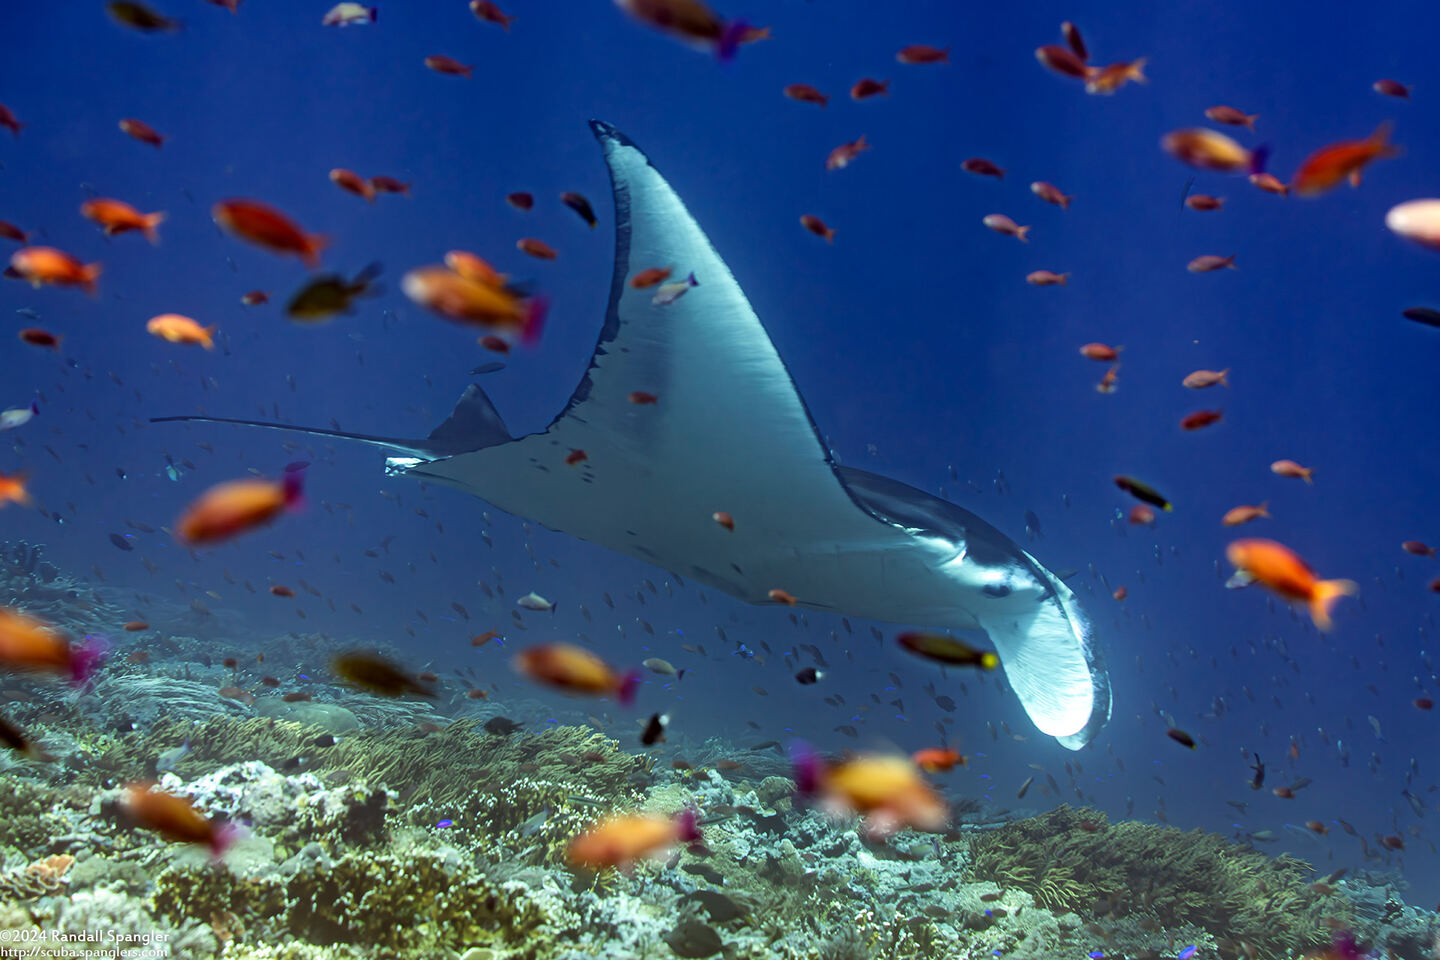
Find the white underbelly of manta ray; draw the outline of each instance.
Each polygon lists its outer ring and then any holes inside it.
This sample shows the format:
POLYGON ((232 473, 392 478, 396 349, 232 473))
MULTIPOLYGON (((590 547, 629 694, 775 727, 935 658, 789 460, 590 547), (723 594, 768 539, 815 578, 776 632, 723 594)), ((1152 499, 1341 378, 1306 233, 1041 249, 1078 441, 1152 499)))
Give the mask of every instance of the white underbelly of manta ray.
POLYGON ((1068 587, 1004 535, 969 512, 895 481, 834 464, 787 370, 736 280, 673 190, 638 147, 608 124, 591 122, 611 171, 617 227, 616 262, 607 317, 592 362, 569 404, 544 432, 512 440, 485 395, 472 385, 449 420, 424 441, 353 437, 398 451, 386 469, 462 488, 513 514, 686 575, 753 603, 764 603, 770 589, 781 588, 808 607, 914 626, 984 629, 997 649, 1011 685, 1036 727, 1075 750, 1091 740, 1110 716, 1109 679, 1088 622, 1068 587), (633 290, 626 281, 639 270, 669 266, 699 284, 670 305, 654 305, 651 290, 633 290), (654 405, 629 402, 635 390, 655 395, 654 405), (717 510, 733 516, 733 531, 714 522, 717 510), (585 451, 583 461, 566 463, 573 451, 585 451))

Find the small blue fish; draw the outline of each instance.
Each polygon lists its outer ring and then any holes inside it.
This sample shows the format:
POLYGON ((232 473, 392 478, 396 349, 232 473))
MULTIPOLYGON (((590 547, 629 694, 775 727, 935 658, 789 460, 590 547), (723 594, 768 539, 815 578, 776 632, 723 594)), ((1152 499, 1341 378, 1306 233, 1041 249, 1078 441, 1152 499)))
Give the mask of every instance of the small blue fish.
POLYGON ((181 474, 174 465, 168 465, 165 470, 167 477, 173 482, 178 482, 181 474))
POLYGON ((453 827, 454 823, 452 819, 442 819, 435 824, 436 829, 445 829, 453 827))
POLYGON ((1190 945, 1181 950, 1178 955, 1177 960, 1191 960, 1191 958, 1195 956, 1198 951, 1198 946, 1194 945, 1190 945))

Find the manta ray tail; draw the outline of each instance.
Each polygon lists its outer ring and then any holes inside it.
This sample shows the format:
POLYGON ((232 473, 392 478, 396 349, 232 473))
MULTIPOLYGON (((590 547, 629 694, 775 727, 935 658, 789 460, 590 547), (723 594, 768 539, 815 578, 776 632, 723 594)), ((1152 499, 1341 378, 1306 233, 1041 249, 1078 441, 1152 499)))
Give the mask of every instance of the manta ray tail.
POLYGON ((407 439, 291 425, 269 421, 203 416, 172 416, 151 418, 151 422, 197 422, 224 423, 281 430, 370 444, 410 456, 431 460, 480 449, 509 441, 513 439, 488 397, 478 385, 470 384, 461 396, 450 416, 424 439, 407 439))

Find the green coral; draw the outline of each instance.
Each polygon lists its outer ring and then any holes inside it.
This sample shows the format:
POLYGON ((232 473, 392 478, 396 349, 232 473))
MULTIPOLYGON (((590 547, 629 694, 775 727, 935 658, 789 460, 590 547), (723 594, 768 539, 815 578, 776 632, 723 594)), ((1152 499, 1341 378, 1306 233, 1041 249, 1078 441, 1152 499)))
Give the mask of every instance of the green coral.
POLYGON ((1132 821, 1111 825, 1103 814, 1091 809, 1075 810, 1067 806, 982 834, 974 843, 974 876, 1005 886, 1020 887, 1051 910, 1150 916, 1170 928, 1193 922, 1218 936, 1247 941, 1268 953, 1322 944, 1328 936, 1325 918, 1351 919, 1348 905, 1339 898, 1319 893, 1307 885, 1311 865, 1289 856, 1271 857, 1200 830, 1187 832, 1168 826, 1132 821))
POLYGON ((6 777, 7 786, 0 790, 0 849, 15 848, 32 858, 46 852, 53 837, 71 832, 70 824, 59 811, 63 808, 83 809, 89 805, 89 792, 66 787, 58 788, 6 777))

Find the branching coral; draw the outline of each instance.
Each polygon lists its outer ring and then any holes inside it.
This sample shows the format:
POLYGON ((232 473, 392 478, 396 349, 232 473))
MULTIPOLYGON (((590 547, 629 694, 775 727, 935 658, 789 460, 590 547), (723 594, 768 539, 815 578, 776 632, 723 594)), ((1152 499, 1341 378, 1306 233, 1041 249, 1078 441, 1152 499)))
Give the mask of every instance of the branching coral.
POLYGON ((974 876, 1025 890, 1050 909, 1096 914, 1151 916, 1167 927, 1195 923, 1217 935, 1250 942, 1265 952, 1299 949, 1324 942, 1324 917, 1348 920, 1349 908, 1341 899, 1321 894, 1306 885, 1311 866, 1290 856, 1270 857, 1211 834, 1134 821, 1111 825, 1097 810, 1062 808, 979 835, 974 848, 974 876))

